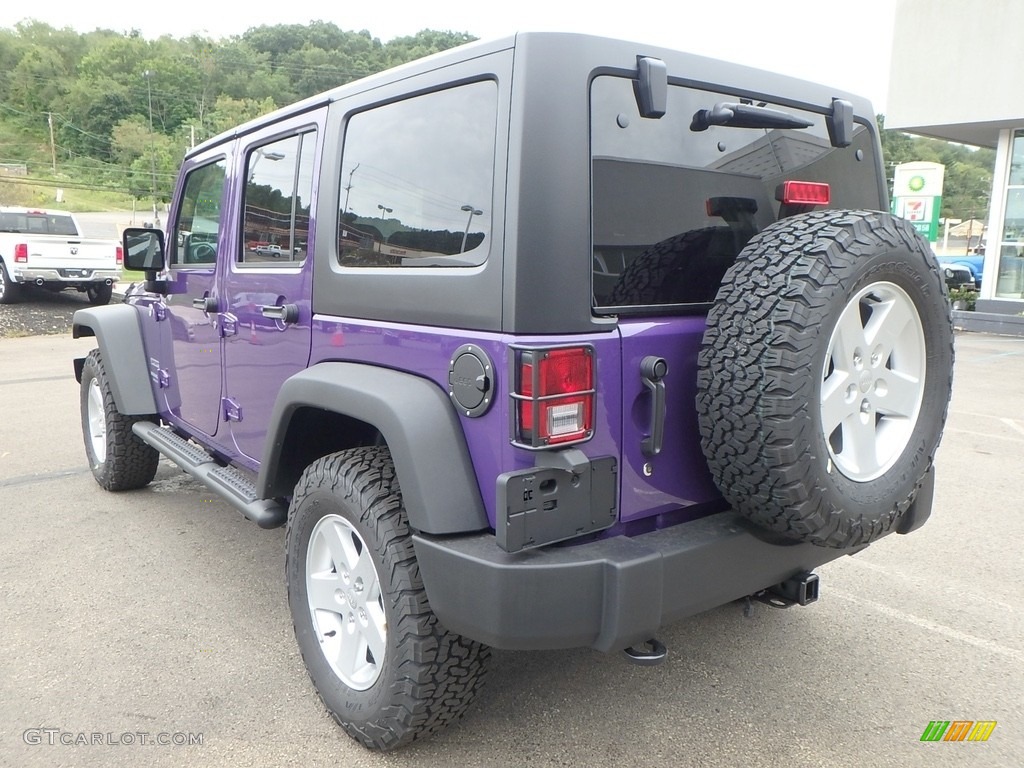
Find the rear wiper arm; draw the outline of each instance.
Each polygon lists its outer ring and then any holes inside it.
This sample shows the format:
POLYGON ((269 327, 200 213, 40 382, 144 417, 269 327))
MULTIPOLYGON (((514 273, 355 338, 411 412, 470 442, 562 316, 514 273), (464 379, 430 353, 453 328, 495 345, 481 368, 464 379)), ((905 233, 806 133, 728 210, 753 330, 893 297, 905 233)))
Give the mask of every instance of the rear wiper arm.
POLYGON ((778 110, 744 104, 727 102, 718 102, 709 110, 698 110, 693 116, 690 128, 694 132, 704 131, 713 125, 758 129, 783 128, 801 129, 813 126, 812 121, 778 110))

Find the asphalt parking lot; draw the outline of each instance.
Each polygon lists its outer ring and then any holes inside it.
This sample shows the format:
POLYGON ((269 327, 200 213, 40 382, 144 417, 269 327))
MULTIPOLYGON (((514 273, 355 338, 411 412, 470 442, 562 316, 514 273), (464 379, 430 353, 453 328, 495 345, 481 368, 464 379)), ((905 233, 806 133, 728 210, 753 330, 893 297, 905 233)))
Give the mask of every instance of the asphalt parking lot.
POLYGON ((164 461, 154 484, 140 491, 109 495, 96 486, 86 466, 71 359, 86 354, 93 340, 51 336, 0 339, 0 508, 6 527, 0 538, 0 765, 425 766, 1013 766, 1024 759, 1024 480, 1024 339, 959 334, 953 404, 940 454, 934 516, 911 537, 890 536, 857 556, 821 568, 821 599, 810 607, 779 610, 757 604, 750 618, 734 603, 663 630, 670 657, 661 667, 643 668, 588 650, 539 653, 495 652, 486 690, 463 722, 430 740, 389 756, 369 753, 348 739, 325 714, 306 676, 292 636, 283 580, 283 530, 261 531, 164 461), (997 721, 988 742, 923 743, 920 736, 931 720, 997 721))

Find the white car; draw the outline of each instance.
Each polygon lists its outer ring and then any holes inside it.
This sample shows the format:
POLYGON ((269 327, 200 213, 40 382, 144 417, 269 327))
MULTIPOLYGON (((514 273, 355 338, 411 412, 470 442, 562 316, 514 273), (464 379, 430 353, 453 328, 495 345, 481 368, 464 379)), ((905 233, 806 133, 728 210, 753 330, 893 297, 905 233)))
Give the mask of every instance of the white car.
POLYGON ((284 253, 280 245, 274 244, 259 244, 255 249, 255 253, 258 255, 269 255, 278 258, 284 253))

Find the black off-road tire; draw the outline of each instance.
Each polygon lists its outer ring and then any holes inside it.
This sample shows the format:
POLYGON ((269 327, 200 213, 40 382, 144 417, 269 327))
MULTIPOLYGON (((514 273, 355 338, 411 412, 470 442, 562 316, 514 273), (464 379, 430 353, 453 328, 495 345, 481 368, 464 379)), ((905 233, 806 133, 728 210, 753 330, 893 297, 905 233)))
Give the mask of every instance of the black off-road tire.
POLYGON ((84 363, 81 380, 81 416, 86 452, 93 475, 100 486, 109 491, 124 491, 144 487, 155 477, 160 454, 132 432, 132 425, 141 420, 154 420, 154 416, 130 416, 122 414, 117 410, 100 350, 91 350, 84 363))
POLYGON ((8 274, 4 264, 0 261, 0 304, 12 304, 20 301, 22 290, 22 286, 11 279, 8 274))
POLYGON ((108 304, 111 300, 113 289, 112 285, 108 285, 103 283, 89 285, 86 290, 87 297, 90 304, 95 306, 108 304))
POLYGON ((757 524, 792 539, 837 549, 865 544, 890 531, 913 500, 931 466, 946 417, 952 377, 953 341, 949 301, 941 271, 928 245, 906 221, 881 212, 829 210, 789 217, 773 224, 751 240, 727 274, 710 315, 699 359, 697 407, 704 451, 715 482, 736 510, 757 524))
MULTIPOLYGON (((308 466, 299 480, 290 506, 287 533, 286 575, 288 595, 297 642, 314 687, 329 712, 351 737, 370 749, 389 750, 434 733, 463 715, 483 685, 489 648, 444 630, 430 608, 420 575, 392 459, 387 447, 364 447, 327 455, 308 466), (384 629, 382 659, 374 657, 371 646, 359 661, 376 670, 352 686, 343 679, 327 656, 335 639, 333 607, 315 614, 306 580, 326 577, 332 590, 338 584, 339 633, 343 638, 346 626, 358 633, 359 594, 350 593, 357 572, 368 573, 367 564, 372 564, 380 595, 365 605, 366 612, 381 610, 378 620, 384 629), (349 553, 360 553, 356 567, 332 552, 325 563, 322 551, 310 542, 339 532, 350 541, 349 553)), ((349 634, 346 642, 362 642, 362 635, 349 634)), ((342 667, 343 652, 332 656, 342 667)))
POLYGON ((621 306, 680 303, 706 301, 712 297, 728 265, 724 264, 717 270, 703 258, 716 237, 730 236, 727 227, 706 227, 685 232, 658 242, 643 252, 623 270, 609 297, 609 306, 621 306))

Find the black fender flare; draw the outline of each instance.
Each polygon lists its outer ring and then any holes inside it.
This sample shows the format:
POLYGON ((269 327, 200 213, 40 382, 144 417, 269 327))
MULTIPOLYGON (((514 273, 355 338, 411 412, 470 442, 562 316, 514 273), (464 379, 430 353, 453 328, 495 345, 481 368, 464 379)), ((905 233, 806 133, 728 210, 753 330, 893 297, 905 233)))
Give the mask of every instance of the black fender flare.
POLYGON ((410 525, 415 530, 435 535, 484 530, 490 527, 462 428, 447 395, 434 382, 406 373, 367 364, 328 362, 315 365, 289 378, 281 387, 272 412, 256 489, 259 498, 290 497, 292 490, 286 456, 289 441, 296 439, 289 427, 298 409, 312 408, 333 412, 368 424, 379 431, 391 452, 410 525))
MULTIPOLYGON (((118 411, 125 415, 151 415, 157 413, 157 407, 151 384, 141 327, 137 311, 133 306, 124 303, 78 310, 74 313, 72 333, 74 338, 95 336, 109 377, 110 388, 118 411)), ((76 379, 81 382, 81 367, 84 362, 82 358, 75 360, 76 379)))

